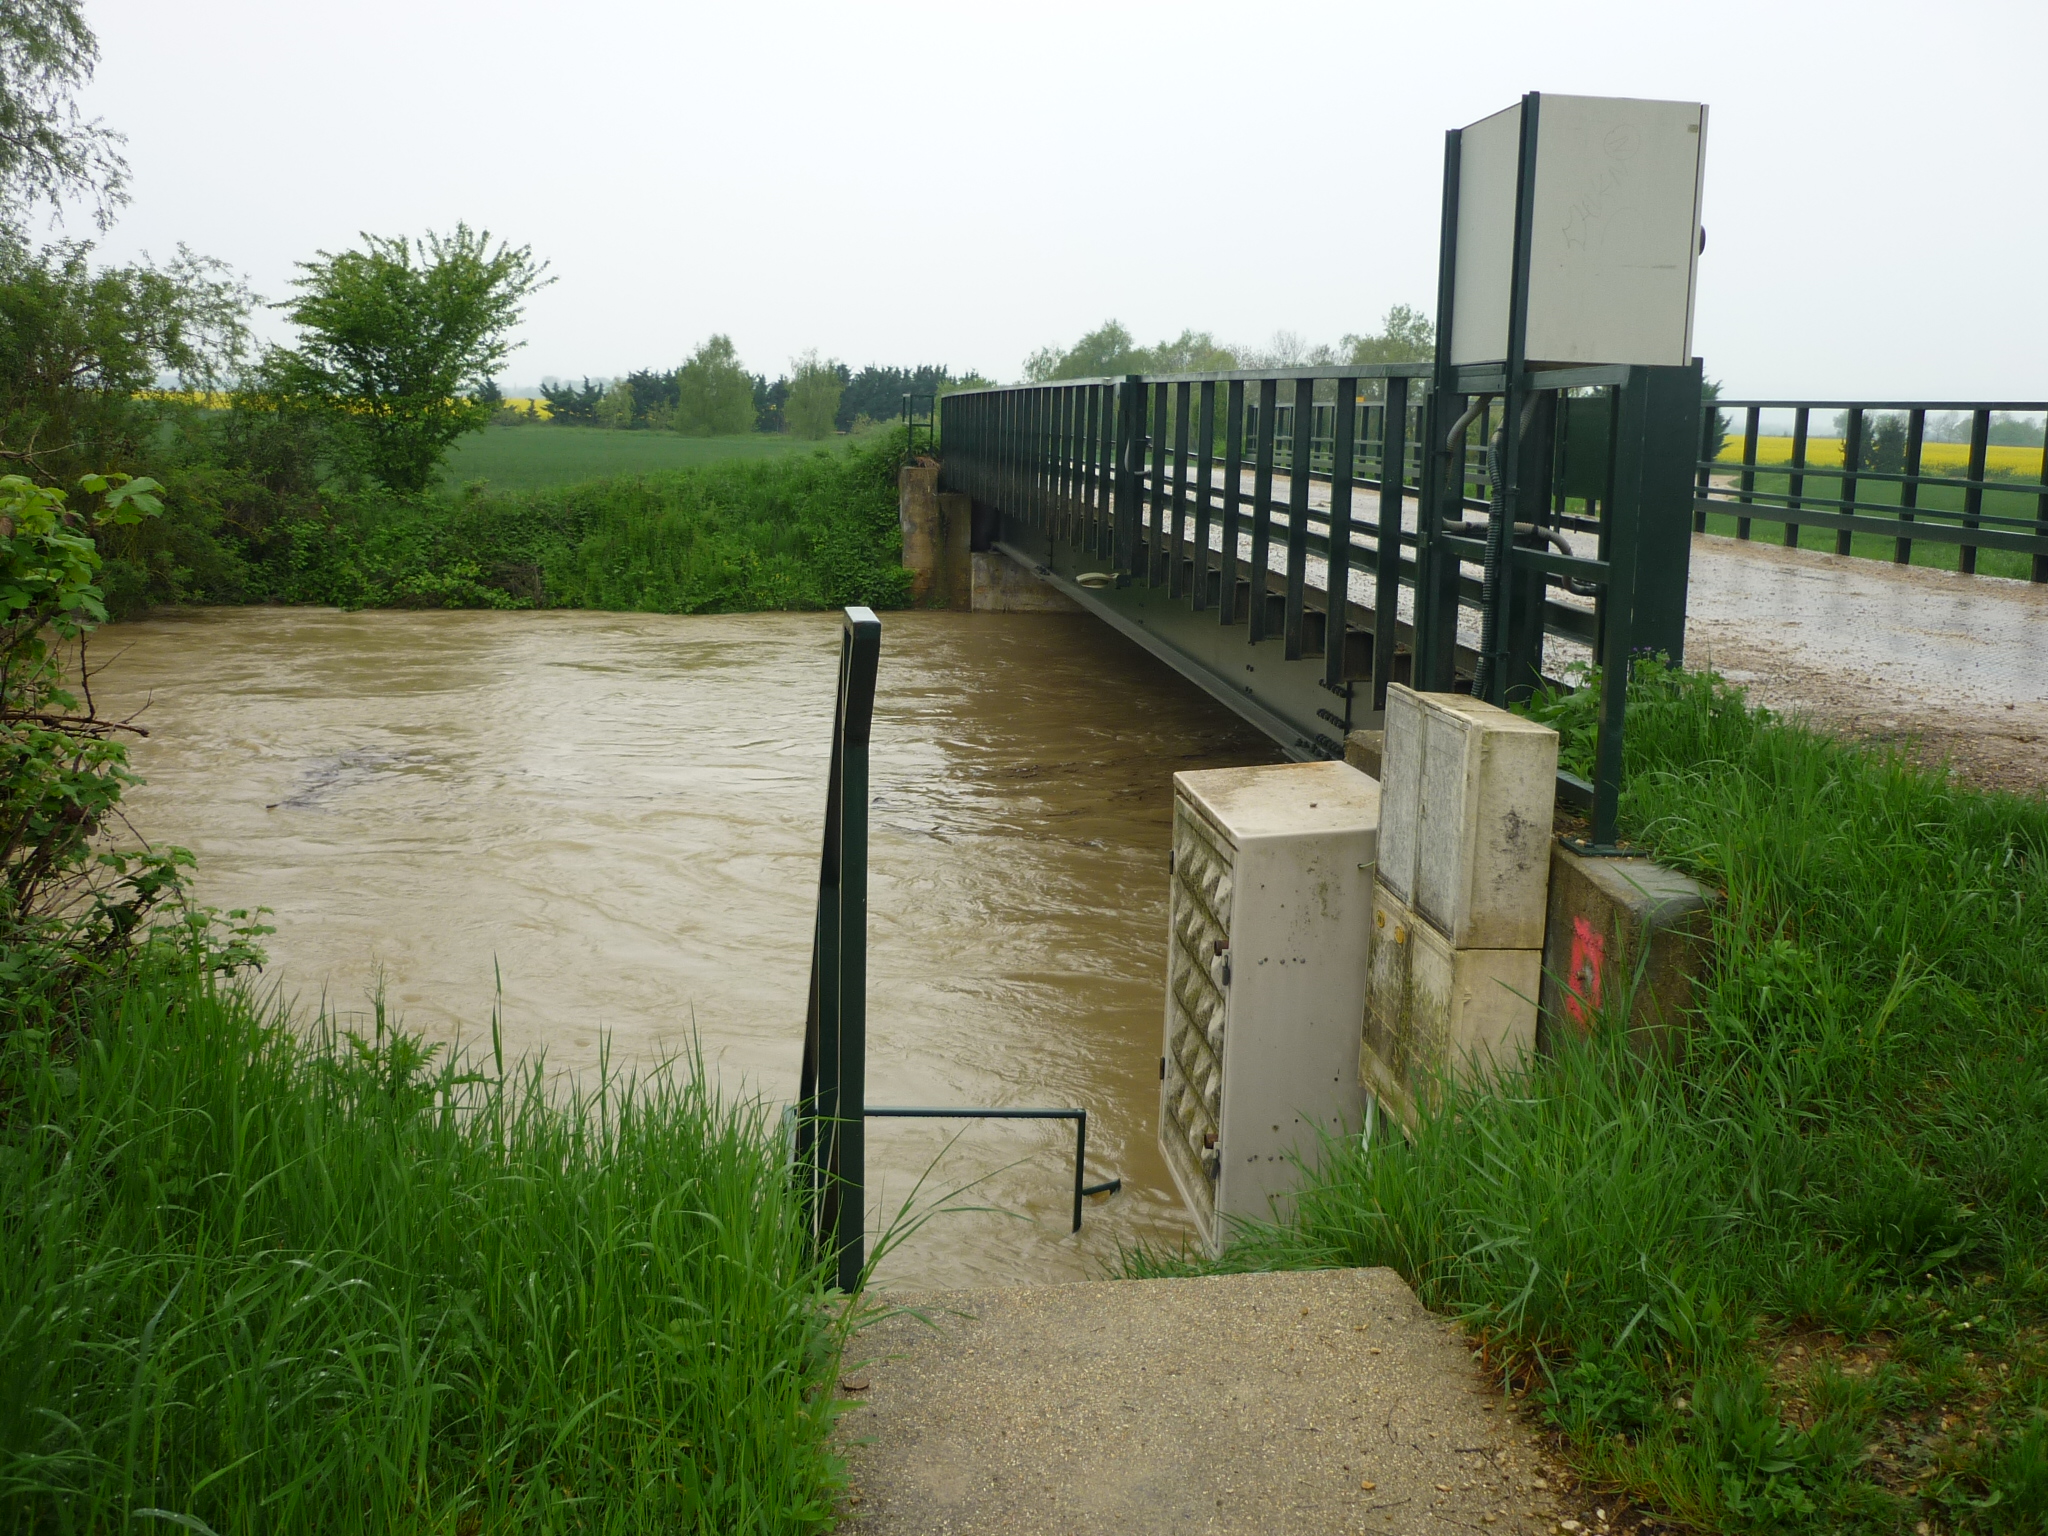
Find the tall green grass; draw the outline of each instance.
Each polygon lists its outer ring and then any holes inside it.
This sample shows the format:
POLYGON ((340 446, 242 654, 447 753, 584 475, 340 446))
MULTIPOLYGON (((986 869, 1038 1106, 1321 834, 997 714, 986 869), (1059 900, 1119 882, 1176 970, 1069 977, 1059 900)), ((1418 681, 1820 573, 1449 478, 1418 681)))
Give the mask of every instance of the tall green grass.
POLYGON ((81 1046, 63 1052, 26 1024, 0 1044, 0 1525, 19 1531, 393 1532, 800 1532, 829 1526, 838 1470, 825 1442, 840 1338, 781 1167, 773 1129, 755 1106, 722 1101, 700 1072, 550 1083, 539 1063, 456 1062, 378 1020, 366 1034, 295 1030, 281 1008, 187 968, 151 965, 89 1009, 81 1046))
POLYGON ((900 605, 907 600, 909 573, 901 569, 896 480, 906 441, 900 429, 842 449, 783 454, 767 460, 732 460, 533 492, 490 492, 408 503, 376 498, 343 504, 289 524, 255 587, 275 600, 359 607, 562 607, 682 613, 900 605))
MULTIPOLYGON (((1567 1437, 1588 1476, 1663 1514, 1712 1530, 2048 1530, 2048 802, 1985 793, 1752 709, 1713 679, 1658 671, 1639 682, 1628 718, 1627 832, 1725 891, 1713 964, 1684 1054, 1674 1061, 1631 1053, 1618 1023, 1488 1089, 1449 1089, 1414 1138, 1337 1145, 1305 1181, 1293 1221, 1243 1233, 1223 1268, 1385 1263, 1402 1272, 1429 1303, 1463 1318, 1503 1377, 1567 1437)), ((1567 761, 1588 748, 1591 690, 1538 706, 1562 730, 1567 761)), ((1135 1255, 1134 1273, 1179 1267, 1161 1256, 1135 1255)), ((1611 1021, 1629 1016, 1625 997, 1608 999, 1611 1021)))

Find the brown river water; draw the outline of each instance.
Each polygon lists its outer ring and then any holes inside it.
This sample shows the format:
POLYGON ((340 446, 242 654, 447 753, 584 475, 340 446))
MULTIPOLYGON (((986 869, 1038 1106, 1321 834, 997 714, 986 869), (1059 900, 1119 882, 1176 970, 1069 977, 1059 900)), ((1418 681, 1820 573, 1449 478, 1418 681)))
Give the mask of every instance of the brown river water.
MULTIPOLYGON (((205 610, 113 628, 94 642, 100 709, 146 726, 130 819, 144 837, 193 849, 202 901, 274 909, 269 975, 302 1010, 366 1015, 375 989, 410 1029, 485 1046, 496 999, 508 1053, 542 1051, 556 1068, 641 1067, 700 1046, 724 1088, 781 1103, 794 1093, 799 1066, 839 639, 837 615, 698 616, 205 610)), ((1070 1235, 1071 1125, 869 1122, 870 1225, 905 1204, 987 1207, 935 1215, 882 1265, 885 1283, 947 1287, 1096 1277, 1129 1244, 1177 1246, 1189 1232, 1155 1144, 1172 772, 1277 759, 1270 746, 1196 689, 1083 615, 885 614, 873 762, 869 1103, 1087 1107, 1091 1179, 1121 1174, 1123 1192, 1091 1202, 1080 1237, 1070 1235)))

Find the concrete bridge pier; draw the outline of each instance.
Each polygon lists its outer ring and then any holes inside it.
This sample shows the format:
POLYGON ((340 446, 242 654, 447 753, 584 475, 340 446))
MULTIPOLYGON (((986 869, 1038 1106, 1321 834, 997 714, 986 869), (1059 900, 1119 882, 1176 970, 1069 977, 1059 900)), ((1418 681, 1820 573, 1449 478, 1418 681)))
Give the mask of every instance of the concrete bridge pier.
POLYGON ((975 549, 972 500, 967 494, 938 491, 939 465, 929 460, 904 467, 899 474, 899 523, 902 535, 902 565, 912 573, 912 606, 979 612, 1080 612, 1079 605, 994 548, 975 549))

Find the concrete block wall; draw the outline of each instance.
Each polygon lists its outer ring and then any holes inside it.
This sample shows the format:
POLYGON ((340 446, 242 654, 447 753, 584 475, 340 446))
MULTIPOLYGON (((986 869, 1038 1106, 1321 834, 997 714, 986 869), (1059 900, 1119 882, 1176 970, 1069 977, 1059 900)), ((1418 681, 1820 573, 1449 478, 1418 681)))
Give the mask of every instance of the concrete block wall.
POLYGON ((1470 1076, 1535 1050, 1550 864, 1558 736, 1553 730, 1461 694, 1422 694, 1396 684, 1390 689, 1380 743, 1382 819, 1374 886, 1360 1074, 1363 1085, 1404 1122, 1413 1124, 1419 1100, 1442 1073, 1470 1076))
POLYGON ((1634 987, 1627 1025, 1635 1048, 1671 1052, 1681 1043, 1685 1014, 1694 1006, 1699 980, 1710 960, 1715 893, 1691 877, 1645 858, 1586 858, 1559 844, 1552 852, 1538 1047, 1547 1054, 1570 1036, 1587 1036, 1599 1016, 1613 1016, 1634 987))

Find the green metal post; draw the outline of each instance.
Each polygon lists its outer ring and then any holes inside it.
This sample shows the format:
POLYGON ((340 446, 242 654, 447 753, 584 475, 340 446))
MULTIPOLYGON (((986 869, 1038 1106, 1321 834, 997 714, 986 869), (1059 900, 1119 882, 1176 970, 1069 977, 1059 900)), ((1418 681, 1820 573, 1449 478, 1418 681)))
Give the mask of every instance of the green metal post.
POLYGON ((1412 669, 1413 687, 1425 691, 1450 691, 1455 683, 1458 558, 1441 545, 1441 528, 1446 516, 1462 517, 1462 446, 1448 442, 1451 425, 1462 415, 1463 397, 1456 392, 1451 350, 1456 283, 1457 218, 1462 140, 1461 129, 1447 131, 1441 211, 1435 368, 1432 385, 1422 417, 1424 437, 1420 459, 1412 669))
POLYGON ((1327 565, 1324 686, 1344 694, 1346 701, 1345 717, 1349 724, 1351 691, 1347 676, 1346 659, 1353 528, 1352 510, 1355 473, 1355 436, 1359 412, 1357 379, 1337 379, 1335 408, 1332 421, 1329 538, 1327 565))
POLYGON ((1299 660, 1304 652, 1304 625, 1306 570, 1314 413, 1314 380, 1302 377, 1295 381, 1292 441, 1289 468, 1290 484, 1283 617, 1283 653, 1286 660, 1299 660))
POLYGON ((1271 513, 1278 379, 1259 380, 1259 394, 1248 603, 1248 641, 1254 645, 1266 637, 1268 631, 1267 596, 1270 567, 1271 513))
POLYGON ((857 607, 844 610, 842 641, 805 1046, 798 1100, 796 1163, 800 1194, 812 1208, 815 1236, 833 1252, 838 1286, 849 1294, 858 1288, 864 1264, 864 1134, 866 1023, 865 1012, 869 758, 881 625, 871 610, 857 607))
POLYGON ((1801 407, 1795 411, 1794 437, 1790 472, 1788 476, 1787 514, 1782 542, 1786 548, 1798 548, 1800 541, 1800 526, 1795 517, 1803 505, 1804 471, 1807 462, 1809 434, 1809 408, 1801 407))
MULTIPOLYGON (((1753 505, 1760 424, 1760 408, 1753 406, 1747 408, 1739 499, 1745 505, 1753 505)), ((1752 519, 1746 515, 1737 515, 1736 536, 1737 540, 1750 540, 1752 531, 1752 519)))
POLYGON ((1177 385, 1175 393, 1173 511, 1170 537, 1168 541, 1168 592, 1171 597, 1180 597, 1184 591, 1186 560, 1184 553, 1188 507, 1188 485, 1191 383, 1184 381, 1177 385))
POLYGON ((1371 708, 1376 712, 1384 712, 1398 641, 1399 576, 1402 544, 1402 509, 1407 446, 1410 380, 1404 377, 1387 379, 1382 435, 1377 536, 1375 550, 1374 636, 1371 708))
POLYGON ((1231 380, 1228 385, 1218 612, 1219 622, 1227 626, 1242 619, 1237 590, 1239 581, 1245 387, 1242 380, 1231 380))
MULTIPOLYGON (((1964 513, 1961 527, 1973 530, 1979 528, 1983 499, 1983 485, 1988 458, 1988 432, 1991 413, 1988 408, 1979 408, 1973 412, 1967 476, 1969 484, 1964 493, 1964 513)), ((1958 569, 1961 574, 1976 574, 1978 545, 1965 541, 1958 550, 1958 569)))
POLYGON ((1160 562, 1164 553, 1168 435, 1169 386, 1163 382, 1156 385, 1152 392, 1152 409, 1149 431, 1151 466, 1145 500, 1146 522, 1144 537, 1146 551, 1144 579, 1147 585, 1156 585, 1160 577, 1160 562))
POLYGON ((1192 608, 1198 611, 1207 606, 1211 513, 1214 496, 1213 477, 1215 449, 1216 382, 1212 380, 1200 384, 1198 431, 1199 445, 1194 524, 1194 545, 1191 588, 1192 608))
MULTIPOLYGON (((1843 445, 1843 473, 1838 483, 1841 512, 1853 516, 1864 437, 1864 408, 1852 407, 1847 411, 1843 445)), ((1852 551, 1853 531, 1843 527, 1836 531, 1835 552, 1838 556, 1849 556, 1852 551)))
POLYGON ((1138 502, 1142 464, 1145 391, 1141 377, 1129 374, 1117 390, 1117 463, 1114 516, 1114 557, 1119 587, 1139 574, 1140 560, 1138 502))

